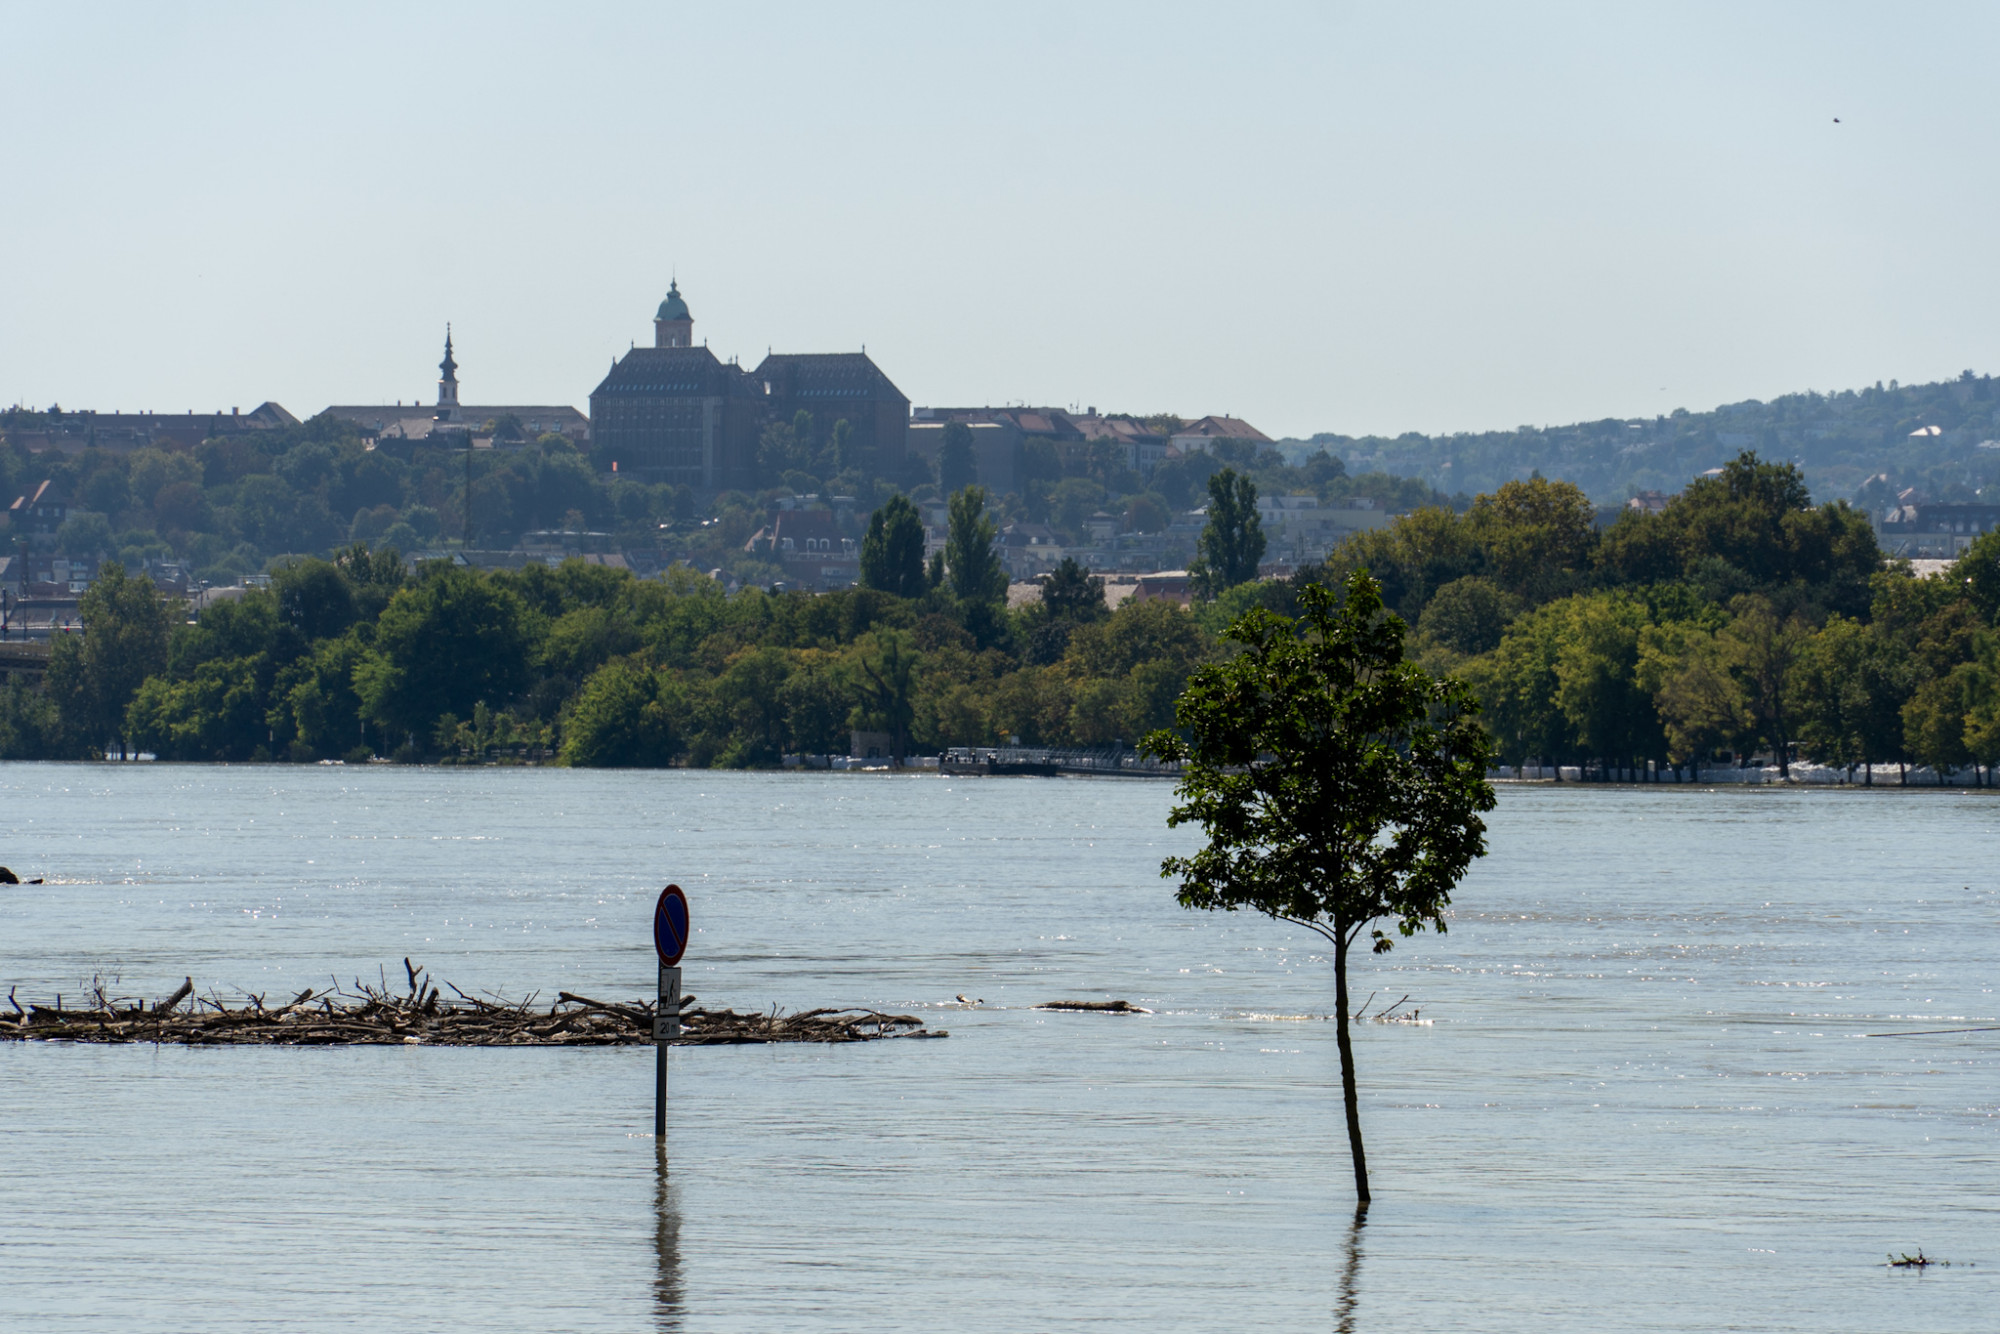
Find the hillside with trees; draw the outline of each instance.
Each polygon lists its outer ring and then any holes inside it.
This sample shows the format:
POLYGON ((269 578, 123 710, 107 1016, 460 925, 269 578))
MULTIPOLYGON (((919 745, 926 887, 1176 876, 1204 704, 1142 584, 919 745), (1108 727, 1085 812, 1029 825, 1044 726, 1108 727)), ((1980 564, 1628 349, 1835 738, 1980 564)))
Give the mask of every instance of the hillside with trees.
POLYGON ((1468 496, 1537 474, 1570 480, 1601 506, 1619 504, 1640 491, 1676 492, 1686 483, 1749 448, 1768 460, 1794 462, 1813 491, 1825 498, 1844 498, 1877 513, 1903 489, 1916 488, 1936 502, 1994 500, 2000 489, 2000 392, 1989 377, 1967 370, 1954 380, 1918 385, 1881 384, 1858 390, 1788 394, 1768 402, 1750 400, 1699 413, 1680 408, 1667 415, 1447 435, 1349 436, 1330 433, 1279 443, 1290 458, 1301 459, 1323 450, 1354 471, 1381 471, 1418 479, 1445 493, 1468 496))
MULTIPOLYGON (((745 550, 746 541, 768 522, 773 505, 801 494, 853 497, 857 521, 900 494, 917 503, 942 499, 980 481, 969 451, 946 451, 940 460, 908 459, 888 477, 846 459, 844 420, 816 422, 809 413, 768 429, 762 449, 764 486, 709 496, 673 484, 646 484, 611 472, 560 433, 525 439, 517 422, 502 419, 481 428, 496 446, 467 452, 461 445, 366 437, 354 423, 325 414, 295 426, 236 434, 187 449, 30 451, 15 439, 47 428, 46 415, 16 409, 0 414, 0 507, 48 480, 72 511, 50 553, 91 568, 108 559, 135 571, 161 561, 181 561, 202 581, 224 585, 302 556, 328 557, 354 544, 403 551, 510 550, 536 531, 557 534, 557 543, 628 554, 646 571, 680 562, 767 587, 784 577, 780 567, 745 550)), ((1177 514, 1202 504, 1209 477, 1231 465, 1268 494, 1310 494, 1329 502, 1364 496, 1390 512, 1445 500, 1425 483, 1378 473, 1353 475, 1340 460, 1312 452, 1295 466, 1276 450, 1231 442, 1138 474, 1120 447, 1030 438, 1023 444, 1017 491, 990 496, 988 512, 1001 527, 1016 520, 1045 523, 1071 546, 1086 545, 1092 516, 1108 511, 1124 532, 1162 532, 1177 514)))

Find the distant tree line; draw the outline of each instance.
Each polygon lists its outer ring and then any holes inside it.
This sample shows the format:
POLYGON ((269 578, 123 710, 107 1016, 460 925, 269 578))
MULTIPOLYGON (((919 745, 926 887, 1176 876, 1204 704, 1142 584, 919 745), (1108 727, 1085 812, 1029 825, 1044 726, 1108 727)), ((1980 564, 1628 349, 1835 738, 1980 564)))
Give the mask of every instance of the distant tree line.
POLYGON ((952 498, 950 541, 927 567, 908 501, 892 500, 872 520, 866 560, 870 586, 828 594, 735 592, 684 565, 653 581, 578 561, 488 573, 437 560, 409 571, 398 553, 353 545, 330 560, 308 557, 281 564, 268 587, 209 605, 195 622, 111 561, 81 600, 84 634, 59 637, 44 691, 14 686, 0 695, 0 758, 75 757, 146 751, 171 760, 545 759, 584 766, 776 766, 786 753, 846 753, 851 729, 888 733, 901 753, 1018 737, 1028 743, 1101 747, 1167 724, 1186 675, 1215 651, 1204 614, 1163 600, 1106 607, 1101 581, 1069 561, 1046 582, 1040 599, 1010 610, 984 493, 972 486, 952 498))
POLYGON ((1345 543, 1318 579, 1366 568, 1381 580, 1388 603, 1414 627, 1412 650, 1430 668, 1463 677, 1482 700, 1484 719, 1504 760, 1629 767, 1684 765, 1762 753, 1784 769, 1797 757, 1838 766, 1918 763, 1949 768, 2000 761, 2000 536, 1982 537, 1944 578, 1916 579, 1905 563, 1886 564, 1866 517, 1843 501, 1814 505, 1796 465, 1768 463, 1746 450, 1711 477, 1699 478, 1659 514, 1629 509, 1607 529, 1593 525, 1590 500, 1573 484, 1536 479, 1506 483, 1462 513, 1425 509, 1345 543))
POLYGON ((998 741, 1097 747, 1167 726, 1189 673, 1230 653, 1220 631, 1253 606, 1295 615, 1307 585, 1343 588, 1354 571, 1370 571, 1424 668, 1468 683, 1502 760, 1642 768, 1768 755, 1774 763, 1993 765, 2000 751, 2000 535, 1981 538, 1944 578, 1915 578, 1905 563, 1885 563, 1865 517, 1844 502, 1813 504, 1797 468, 1745 452, 1656 513, 1629 511, 1607 529, 1577 486, 1539 478, 1507 483, 1460 510, 1429 506, 1347 541, 1328 561, 1285 580, 1256 580, 1256 483, 1229 467, 1212 474, 1194 606, 1147 600, 1108 610, 1099 580, 1069 561, 1024 606, 1008 607, 989 498, 975 485, 951 497, 949 540, 928 564, 915 507, 894 496, 872 515, 862 546, 862 587, 832 594, 735 592, 684 566, 655 581, 578 562, 488 574, 354 545, 334 556, 282 563, 271 584, 185 620, 112 562, 81 604, 87 634, 58 639, 45 692, 13 687, 0 696, 0 756, 78 756, 124 747, 178 759, 483 758, 545 756, 580 765, 775 765, 784 754, 840 752, 850 729, 887 733, 903 751, 998 741))
POLYGON ((953 422, 935 462, 913 457, 883 473, 853 447, 850 423, 803 413, 766 429, 759 443, 759 490, 707 494, 603 471, 589 453, 556 432, 532 438, 512 416, 475 425, 497 447, 468 453, 459 441, 370 440, 355 423, 325 414, 293 427, 242 432, 184 449, 29 451, 6 437, 9 427, 33 428, 40 414, 0 412, 0 509, 44 480, 52 480, 72 513, 53 541, 53 553, 90 566, 109 558, 134 571, 150 560, 182 560, 200 579, 222 585, 303 556, 327 557, 354 544, 411 552, 457 548, 507 549, 537 530, 592 531, 611 549, 641 550, 767 586, 784 578, 783 569, 744 548, 777 499, 798 494, 845 495, 874 510, 900 494, 910 501, 945 500, 972 485, 988 486, 987 512, 998 526, 1019 520, 1046 522, 1071 544, 1081 544, 1093 515, 1110 511, 1125 532, 1162 532, 1178 512, 1202 504, 1209 478, 1227 466, 1268 493, 1302 492, 1326 499, 1365 497, 1391 511, 1445 500, 1423 483, 1380 475, 1351 477, 1339 461, 1321 453, 1294 468, 1277 450, 1231 441, 1141 474, 1131 469, 1123 446, 1031 439, 1024 445, 1015 491, 998 495, 979 474, 968 427, 953 422))
POLYGON ((1507 480, 1526 480, 1535 472, 1572 481, 1601 505, 1615 505, 1641 490, 1677 491, 1685 481, 1750 448, 1769 460, 1795 462, 1822 496, 1846 498, 1877 512, 1912 487, 1932 501, 1993 503, 2000 494, 2000 452, 1988 446, 2000 438, 2000 385, 1968 369, 1952 380, 1908 386, 1892 381, 1858 389, 1787 394, 1766 402, 1752 400, 1703 411, 1676 409, 1666 414, 1432 436, 1410 431, 1393 437, 1320 434, 1284 447, 1296 459, 1323 451, 1354 469, 1396 473, 1454 494, 1490 493, 1507 480))

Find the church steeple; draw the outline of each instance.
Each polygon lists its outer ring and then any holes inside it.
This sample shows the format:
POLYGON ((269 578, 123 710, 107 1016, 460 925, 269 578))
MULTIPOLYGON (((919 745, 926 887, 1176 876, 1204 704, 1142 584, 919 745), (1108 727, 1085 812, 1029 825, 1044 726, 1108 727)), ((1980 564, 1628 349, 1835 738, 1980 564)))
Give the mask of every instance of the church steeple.
POLYGON ((444 358, 440 365, 441 376, 439 386, 436 419, 441 422, 457 422, 460 416, 457 379, 456 375, 457 365, 454 359, 450 326, 448 322, 444 358))
POLYGON ((685 302, 679 293, 676 279, 671 281, 669 294, 656 311, 656 348, 692 347, 692 317, 685 302))

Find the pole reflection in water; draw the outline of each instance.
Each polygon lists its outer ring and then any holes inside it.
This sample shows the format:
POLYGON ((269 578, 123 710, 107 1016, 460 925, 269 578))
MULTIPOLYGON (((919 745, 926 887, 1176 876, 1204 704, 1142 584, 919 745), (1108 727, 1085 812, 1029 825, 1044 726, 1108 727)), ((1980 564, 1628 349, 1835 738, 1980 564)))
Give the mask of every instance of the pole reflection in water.
POLYGON ((658 1259, 658 1272, 655 1282, 656 1304, 656 1326, 661 1331, 681 1331, 684 1327, 685 1302, 679 1250, 681 1218, 675 1192, 669 1180, 667 1155, 663 1152, 656 1156, 656 1247, 658 1259))
POLYGON ((1361 1256, 1361 1241, 1368 1209, 1366 1201, 1357 1204, 1346 1244, 1346 1257, 1341 1276, 1339 1293, 1336 1306, 1337 1334, 1355 1334, 1355 1313, 1358 1302, 1358 1275, 1361 1256))

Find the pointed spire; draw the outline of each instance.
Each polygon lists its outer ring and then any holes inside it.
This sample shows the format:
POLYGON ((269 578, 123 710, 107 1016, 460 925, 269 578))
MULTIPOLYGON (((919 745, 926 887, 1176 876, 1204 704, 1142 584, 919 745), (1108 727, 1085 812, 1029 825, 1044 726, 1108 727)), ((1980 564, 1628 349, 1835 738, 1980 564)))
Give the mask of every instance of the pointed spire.
POLYGON ((458 382, 456 376, 457 364, 454 358, 450 323, 448 323, 444 358, 440 365, 440 375, 436 419, 445 422, 457 422, 459 418, 458 382))

